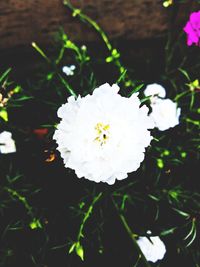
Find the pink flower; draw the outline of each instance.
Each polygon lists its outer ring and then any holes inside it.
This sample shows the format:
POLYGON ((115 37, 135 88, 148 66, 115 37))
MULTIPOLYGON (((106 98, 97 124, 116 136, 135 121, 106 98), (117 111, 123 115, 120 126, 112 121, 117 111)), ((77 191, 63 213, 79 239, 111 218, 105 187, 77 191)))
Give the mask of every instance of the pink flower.
POLYGON ((186 25, 183 29, 187 34, 187 45, 190 46, 194 43, 196 46, 200 46, 200 11, 196 12, 191 13, 190 18, 186 25))

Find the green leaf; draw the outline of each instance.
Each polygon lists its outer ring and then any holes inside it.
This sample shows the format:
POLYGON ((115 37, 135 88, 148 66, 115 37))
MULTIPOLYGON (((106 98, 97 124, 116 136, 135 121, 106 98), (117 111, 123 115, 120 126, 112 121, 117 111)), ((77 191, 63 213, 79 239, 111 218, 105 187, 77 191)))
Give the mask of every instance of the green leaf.
POLYGON ((69 92, 70 94, 76 97, 76 94, 71 87, 63 77, 59 74, 58 73, 59 78, 64 86, 69 92))
POLYGON ((141 84, 137 86, 131 91, 131 93, 127 96, 130 96, 134 93, 138 92, 144 85, 145 84, 141 84))
POLYGON ((7 78, 5 77, 10 73, 11 69, 10 67, 9 69, 4 72, 0 77, 0 82, 1 82, 5 79, 3 78, 7 78))
POLYGON ((6 110, 7 109, 2 109, 0 112, 0 116, 3 120, 7 122, 8 120, 8 114, 6 110))
POLYGON ((164 156, 169 156, 170 155, 170 151, 168 150, 164 150, 162 154, 164 156))
MULTIPOLYGON (((130 87, 132 84, 131 80, 129 80, 125 82, 125 86, 128 87, 130 87)), ((128 94, 128 96, 129 96, 129 95, 128 94)))
POLYGON ((178 228, 176 227, 172 227, 174 228, 167 229, 161 232, 160 235, 163 236, 170 235, 168 234, 173 234, 176 229, 178 228))
POLYGON ((48 73, 46 77, 46 78, 48 81, 52 80, 52 79, 54 75, 54 73, 50 72, 52 73, 48 73))
POLYGON ((195 98, 194 92, 192 92, 191 96, 190 107, 190 111, 193 107, 195 98))
POLYGON ((190 216, 191 215, 187 213, 178 209, 174 208, 172 209, 182 216, 185 217, 189 218, 190 216))
POLYGON ((83 262, 84 260, 84 252, 83 248, 80 243, 81 242, 77 242, 76 245, 76 254, 80 257, 83 262))
POLYGON ((20 86, 16 86, 13 90, 14 93, 18 93, 21 92, 22 88, 20 86))
POLYGON ((159 169, 160 167, 160 169, 164 168, 164 163, 162 159, 157 159, 157 165, 159 169))
POLYGON ((25 101, 30 99, 34 99, 33 98, 32 96, 23 96, 17 99, 12 100, 14 101, 25 101))
POLYGON ((194 228, 193 235, 191 241, 185 246, 188 247, 192 244, 196 237, 196 232, 197 234, 196 228, 194 228))
POLYGON ((73 252, 76 246, 76 243, 73 243, 70 248, 69 250, 69 254, 73 252))
POLYGON ((112 56, 115 57, 118 53, 116 49, 113 49, 112 52, 112 56))
MULTIPOLYGON (((196 227, 195 223, 196 219, 194 218, 193 217, 191 229, 190 230, 186 237, 185 236, 184 240, 188 239, 191 235, 195 235, 196 237, 196 227)), ((190 243, 186 246, 190 246, 188 245, 192 243, 192 242, 188 242, 190 243)), ((193 237, 195 236, 192 236, 192 240, 194 240, 193 237)))
POLYGON ((186 118, 186 122, 192 123, 193 124, 197 126, 199 126, 200 125, 200 121, 189 119, 191 118, 186 118))
POLYGON ((119 83, 123 80, 127 72, 127 70, 123 68, 124 69, 121 68, 120 70, 121 74, 116 83, 118 84, 119 83))
POLYGON ((156 201, 159 201, 159 198, 155 197, 154 195, 148 194, 148 196, 152 199, 156 201))
POLYGON ((124 195, 122 200, 121 207, 120 209, 123 210, 125 209, 125 203, 128 198, 128 195, 124 195))
POLYGON ((199 80, 197 79, 192 82, 192 83, 195 88, 198 88, 199 86, 199 80))
POLYGON ((182 153, 181 151, 181 156, 182 158, 186 158, 187 154, 187 153, 183 151, 182 153))
POLYGON ((117 59, 118 57, 119 59, 120 55, 116 49, 113 49, 111 53, 113 58, 117 59))
POLYGON ((109 63, 113 61, 113 57, 110 56, 106 58, 106 62, 109 63))
POLYGON ((42 228, 42 226, 39 220, 39 219, 34 218, 32 222, 31 221, 29 225, 32 230, 39 228, 42 228))
POLYGON ((187 72, 184 70, 180 68, 177 69, 186 77, 189 82, 190 80, 190 78, 187 72))

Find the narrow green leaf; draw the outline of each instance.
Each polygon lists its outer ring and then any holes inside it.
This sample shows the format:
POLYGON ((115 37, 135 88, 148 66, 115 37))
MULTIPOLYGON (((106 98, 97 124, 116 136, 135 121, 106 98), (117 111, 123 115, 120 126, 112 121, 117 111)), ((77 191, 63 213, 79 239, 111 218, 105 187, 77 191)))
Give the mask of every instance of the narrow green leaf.
POLYGON ((178 227, 174 227, 169 229, 168 229, 161 232, 160 234, 161 236, 165 236, 171 234, 175 233, 174 232, 177 228, 178 227))
POLYGON ((4 79, 4 77, 5 79, 10 72, 11 70, 11 68, 10 68, 4 72, 0 77, 0 81, 1 83, 4 79))
POLYGON ((6 110, 7 109, 2 109, 0 112, 0 116, 3 120, 7 122, 8 120, 8 114, 6 110))
POLYGON ((174 212, 175 210, 176 212, 184 217, 188 217, 186 218, 190 217, 190 214, 187 213, 178 209, 174 208, 173 207, 174 212))
POLYGON ((189 82, 190 80, 190 78, 187 72, 181 68, 178 68, 179 71, 186 77, 189 82))
POLYGON ((148 194, 148 196, 152 199, 156 201, 159 201, 159 198, 155 197, 154 195, 148 194))
POLYGON ((69 254, 73 252, 76 246, 76 243, 73 243, 69 250, 69 254))
POLYGON ((194 92, 192 92, 191 94, 190 107, 190 111, 192 109, 194 104, 195 96, 194 92))
POLYGON ((185 240, 189 238, 192 234, 194 230, 195 226, 193 222, 192 225, 192 226, 189 232, 185 238, 183 239, 185 240))
POLYGON ((80 257, 83 262, 84 260, 84 252, 83 248, 80 243, 81 242, 77 242, 76 245, 76 254, 80 257))
POLYGON ((144 85, 145 84, 141 84, 137 86, 131 91, 131 93, 127 96, 130 96, 134 93, 138 92, 144 85))
POLYGON ((197 234, 196 229, 195 227, 193 234, 193 236, 191 240, 186 246, 187 247, 188 247, 192 244, 196 237, 196 232, 197 234))

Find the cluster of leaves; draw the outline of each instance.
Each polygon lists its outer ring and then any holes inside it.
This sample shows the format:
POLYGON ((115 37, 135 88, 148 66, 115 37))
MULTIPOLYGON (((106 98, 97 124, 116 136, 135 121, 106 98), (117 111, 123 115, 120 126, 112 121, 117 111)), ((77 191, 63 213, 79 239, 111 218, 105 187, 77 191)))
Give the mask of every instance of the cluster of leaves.
POLYGON ((137 248, 136 237, 146 235, 147 230, 162 237, 167 247, 167 255, 163 261, 153 266, 168 266, 188 262, 188 266, 199 266, 200 254, 198 249, 200 195, 198 179, 199 145, 200 112, 199 105, 200 95, 199 74, 199 47, 187 49, 182 35, 176 39, 168 39, 163 57, 165 67, 159 79, 169 89, 168 94, 182 108, 181 123, 175 128, 161 133, 155 129, 153 134, 155 138, 140 169, 125 180, 117 183, 113 186, 97 185, 84 180, 78 181, 72 171, 64 169, 61 161, 55 151, 55 144, 52 140, 52 135, 57 124, 56 111, 69 95, 85 95, 92 92, 95 87, 106 81, 119 84, 123 95, 127 96, 139 91, 143 102, 147 104, 149 100, 143 97, 142 90, 146 81, 138 81, 124 65, 120 52, 111 43, 99 25, 80 10, 73 7, 67 0, 63 3, 72 11, 72 15, 94 28, 101 37, 106 49, 100 56, 93 55, 86 46, 75 44, 62 30, 58 35, 57 53, 53 53, 49 56, 36 43, 32 43, 33 48, 37 51, 44 61, 36 75, 21 87, 9 81, 10 68, 0 76, 1 91, 0 96, 0 130, 10 130, 17 144, 17 155, 0 155, 1 174, 0 206, 2 226, 1 231, 0 266, 16 266, 20 265, 35 266, 54 266, 51 261, 55 252, 58 256, 55 261, 63 262, 63 266, 87 266, 98 265, 97 261, 114 256, 113 265, 122 266, 118 257, 128 257, 127 261, 123 260, 123 266, 150 266, 137 248), (63 65, 76 64, 75 76, 67 76, 62 72, 63 65), (22 240, 22 249, 19 248, 19 235, 32 241, 37 248, 30 246, 27 250, 27 242, 22 240), (102 69, 109 70, 102 77, 102 69), (173 262, 175 254, 178 263, 173 262), (116 235, 116 230, 123 233, 116 235), (133 242, 129 245, 129 239, 133 242))

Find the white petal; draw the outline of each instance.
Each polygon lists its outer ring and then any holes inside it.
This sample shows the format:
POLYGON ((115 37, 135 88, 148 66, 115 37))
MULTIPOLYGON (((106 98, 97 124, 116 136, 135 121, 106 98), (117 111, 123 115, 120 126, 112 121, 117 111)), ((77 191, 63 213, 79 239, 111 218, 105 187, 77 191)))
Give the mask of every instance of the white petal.
POLYGON ((155 95, 159 97, 164 98, 166 97, 166 92, 165 88, 161 85, 156 83, 151 84, 147 85, 146 89, 144 91, 144 95, 148 97, 149 96, 155 96, 155 95))
POLYGON ((12 134, 10 132, 5 131, 1 133, 0 134, 0 153, 5 154, 11 153, 15 153, 16 151, 16 147, 15 142, 12 138, 12 134))
POLYGON ((150 240, 146 237, 139 237, 139 240, 138 238, 137 242, 147 261, 150 261, 154 263, 158 261, 158 260, 162 260, 166 252, 166 248, 164 243, 162 241, 158 236, 152 236, 154 237, 150 237, 150 240), (151 240, 151 242, 149 241, 151 240))
POLYGON ((151 103, 152 111, 150 115, 150 116, 154 122, 156 127, 161 131, 168 130, 166 129, 172 128, 179 124, 179 118, 181 113, 181 109, 179 107, 177 110, 177 104, 172 101, 173 100, 167 99, 157 99, 152 105, 151 103))

